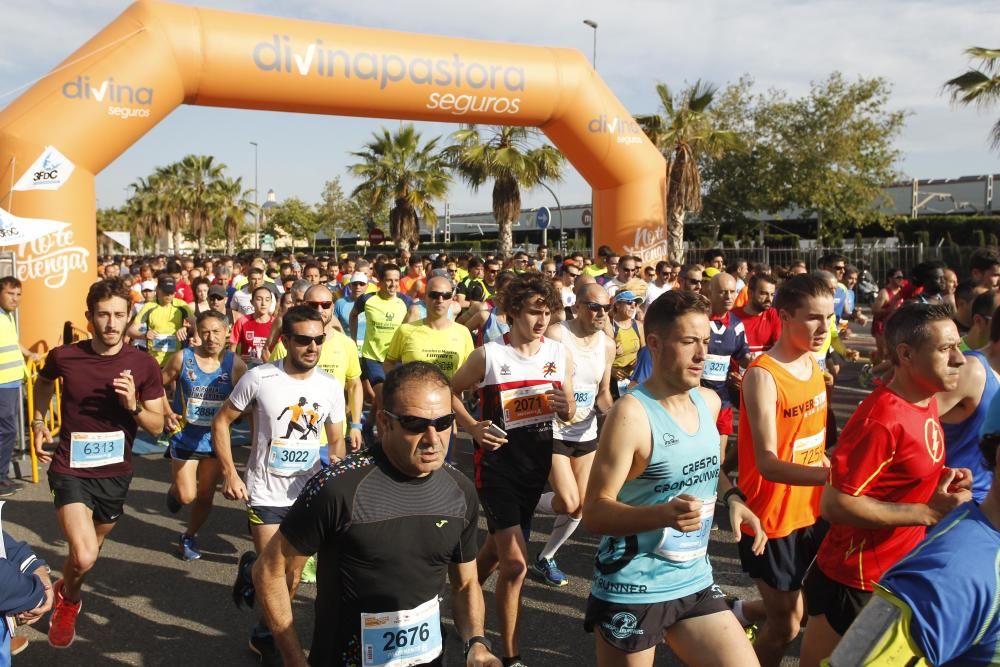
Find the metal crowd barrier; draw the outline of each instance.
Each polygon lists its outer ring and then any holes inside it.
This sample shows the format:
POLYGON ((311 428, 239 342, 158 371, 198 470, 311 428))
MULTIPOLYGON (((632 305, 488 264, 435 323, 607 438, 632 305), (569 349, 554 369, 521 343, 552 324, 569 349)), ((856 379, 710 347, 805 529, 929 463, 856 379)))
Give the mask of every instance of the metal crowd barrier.
MULTIPOLYGON (((34 387, 38 377, 39 371, 44 364, 44 356, 37 362, 27 359, 27 380, 25 384, 25 389, 27 401, 28 435, 28 442, 31 461, 31 479, 33 483, 39 483, 39 468, 37 455, 35 447, 35 434, 34 429, 30 427, 30 423, 33 419, 35 406, 34 401, 34 387)), ((54 438, 58 438, 58 434, 61 427, 61 402, 62 380, 58 379, 56 383, 54 393, 50 403, 46 419, 46 425, 54 438)))

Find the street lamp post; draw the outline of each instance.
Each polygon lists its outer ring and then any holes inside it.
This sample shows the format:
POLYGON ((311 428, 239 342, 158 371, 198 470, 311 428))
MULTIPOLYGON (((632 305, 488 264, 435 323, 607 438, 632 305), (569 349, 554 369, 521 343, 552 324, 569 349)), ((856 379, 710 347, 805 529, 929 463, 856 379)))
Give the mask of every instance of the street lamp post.
MULTIPOLYGON (((593 31, 592 68, 596 71, 597 37, 598 22, 588 19, 583 20, 583 22, 586 26, 590 27, 593 31)), ((596 220, 592 222, 591 231, 591 249, 593 252, 594 240, 594 231, 596 220)), ((594 199, 593 190, 592 188, 591 207, 591 211, 595 212, 596 208, 594 204, 594 199)))
POLYGON ((593 43, 592 62, 592 66, 596 71, 597 36, 598 22, 588 19, 582 21, 584 24, 593 29, 593 43))
POLYGON ((258 149, 259 147, 257 142, 251 141, 250 144, 254 149, 254 193, 255 215, 255 247, 258 251, 260 247, 259 229, 260 221, 259 195, 258 186, 258 149))
POLYGON ((539 181, 538 185, 539 185, 548 191, 552 196, 556 204, 559 215, 560 231, 560 254, 565 254, 565 248, 563 247, 564 231, 563 213, 562 212, 561 205, 555 193, 548 185, 543 182, 539 181))

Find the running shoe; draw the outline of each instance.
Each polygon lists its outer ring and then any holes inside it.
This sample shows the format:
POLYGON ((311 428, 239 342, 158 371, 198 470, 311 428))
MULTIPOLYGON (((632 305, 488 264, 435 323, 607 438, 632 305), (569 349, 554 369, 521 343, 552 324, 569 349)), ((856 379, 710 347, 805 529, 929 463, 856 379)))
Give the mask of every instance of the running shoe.
POLYGON ((21 490, 21 485, 13 480, 8 479, 0 480, 0 497, 8 497, 12 496, 21 490))
POLYGON ((260 665, 267 667, 282 667, 283 664, 280 652, 277 647, 273 635, 269 632, 265 634, 259 634, 256 629, 250 635, 248 646, 260 659, 260 665))
POLYGON ((315 554, 307 559, 300 576, 300 583, 308 584, 312 584, 316 583, 317 562, 315 554))
MULTIPOLYGON (((758 624, 750 622, 748 625, 743 625, 738 616, 737 618, 738 622, 740 622, 748 639, 752 643, 755 641, 759 628, 758 624)), ((725 598, 725 602, 734 613, 735 616, 735 606, 739 598, 728 594, 725 598)))
POLYGON ((197 548, 196 538, 185 533, 180 535, 178 547, 178 553, 182 560, 189 561, 200 559, 202 554, 197 548))
POLYGON ((172 514, 177 514, 183 507, 183 506, 170 491, 169 488, 166 494, 166 504, 168 511, 172 514))
POLYGON ((28 646, 29 641, 28 638, 22 635, 18 635, 10 638, 10 655, 13 656, 17 655, 25 650, 28 646))
POLYGON ((65 600, 62 595, 63 580, 59 580, 54 587, 54 595, 52 611, 50 618, 48 636, 50 645, 57 648, 67 648, 72 644, 75 638, 75 625, 78 615, 82 609, 82 601, 74 603, 65 600))
POLYGON ((557 566, 555 559, 548 559, 539 557, 533 564, 532 569, 541 579, 547 585, 553 587, 562 587, 568 585, 568 577, 557 566))
POLYGON ((255 601, 255 590, 251 573, 253 565, 257 557, 256 553, 252 551, 248 551, 243 553, 240 558, 237 575, 236 579, 232 588, 232 596, 234 602, 239 609, 245 604, 248 608, 253 608, 255 601))

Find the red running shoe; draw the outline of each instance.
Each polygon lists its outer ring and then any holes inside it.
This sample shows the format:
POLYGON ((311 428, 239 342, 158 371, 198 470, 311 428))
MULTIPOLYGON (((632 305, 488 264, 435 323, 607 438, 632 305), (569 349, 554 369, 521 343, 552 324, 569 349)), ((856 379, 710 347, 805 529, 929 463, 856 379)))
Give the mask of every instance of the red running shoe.
POLYGON ((75 639, 75 625, 77 617, 82 608, 82 601, 74 603, 65 600, 62 595, 63 580, 59 580, 54 587, 54 600, 50 620, 48 636, 50 645, 57 648, 68 648, 75 639))

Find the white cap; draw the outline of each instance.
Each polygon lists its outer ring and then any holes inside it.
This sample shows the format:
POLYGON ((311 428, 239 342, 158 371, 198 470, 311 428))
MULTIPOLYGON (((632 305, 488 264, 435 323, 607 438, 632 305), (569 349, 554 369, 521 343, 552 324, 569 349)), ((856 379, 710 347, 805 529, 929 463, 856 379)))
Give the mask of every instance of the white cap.
POLYGON ((146 280, 141 283, 141 291, 155 291, 158 283, 154 280, 146 280))
POLYGON ((368 276, 362 272, 355 272, 350 279, 350 283, 357 283, 355 282, 368 283, 369 281, 368 276))

